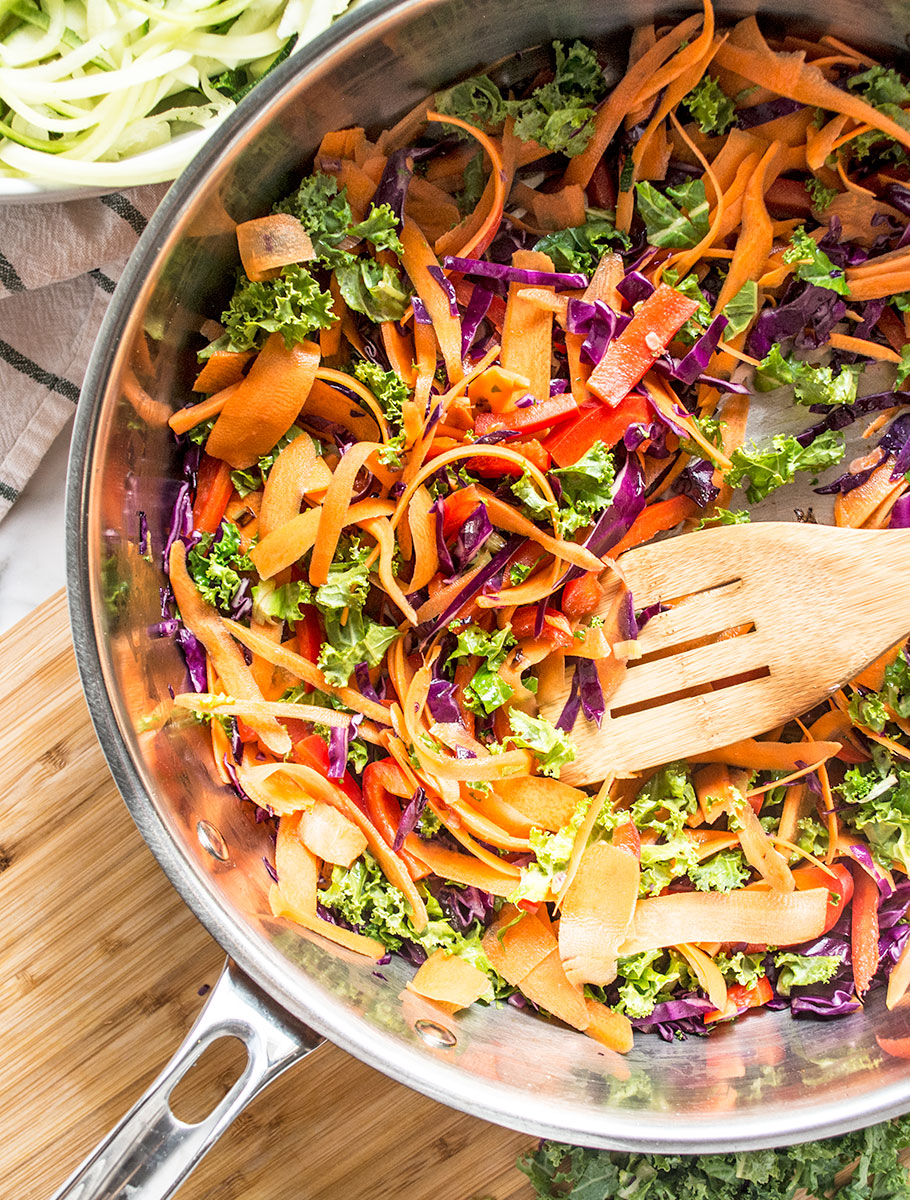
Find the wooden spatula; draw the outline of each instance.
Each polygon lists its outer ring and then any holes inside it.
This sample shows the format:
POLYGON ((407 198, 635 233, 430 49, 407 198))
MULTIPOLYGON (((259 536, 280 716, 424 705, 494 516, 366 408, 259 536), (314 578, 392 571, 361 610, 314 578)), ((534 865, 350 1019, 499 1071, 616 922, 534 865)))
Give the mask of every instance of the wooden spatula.
MULTIPOLYGON (((771 522, 721 527, 670 539, 627 553, 619 560, 637 608, 685 598, 649 621, 640 632, 641 659, 631 660, 624 680, 611 698, 600 729, 580 716, 569 736, 576 750, 576 761, 562 769, 561 779, 578 786, 601 780, 611 771, 623 773, 644 769, 762 733, 811 708, 853 677, 910 630, 910 531, 848 529, 806 524, 771 522), (708 643, 714 635, 739 629, 741 633, 708 643)), ((565 696, 542 710, 552 721, 562 711, 565 696)))

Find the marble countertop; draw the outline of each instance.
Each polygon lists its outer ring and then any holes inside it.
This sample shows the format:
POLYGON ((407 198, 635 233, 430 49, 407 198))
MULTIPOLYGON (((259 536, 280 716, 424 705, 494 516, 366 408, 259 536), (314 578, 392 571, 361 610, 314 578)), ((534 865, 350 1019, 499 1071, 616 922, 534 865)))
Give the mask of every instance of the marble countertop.
POLYGON ((71 421, 57 438, 16 502, 0 524, 0 632, 4 632, 66 583, 64 520, 66 471, 72 425, 71 421))

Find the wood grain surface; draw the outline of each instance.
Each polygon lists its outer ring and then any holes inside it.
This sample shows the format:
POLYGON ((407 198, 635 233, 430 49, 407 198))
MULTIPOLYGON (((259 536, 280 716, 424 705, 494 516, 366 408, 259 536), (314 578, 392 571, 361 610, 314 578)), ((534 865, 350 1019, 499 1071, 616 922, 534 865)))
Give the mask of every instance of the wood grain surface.
MULTIPOLYGON (((45 1199, 141 1094, 177 1047, 219 974, 224 954, 181 903, 135 829, 104 762, 79 685, 62 592, 0 639, 0 1079, 0 1194, 19 1200, 45 1199)), ((331 1045, 323 1046, 277 1081, 250 1106, 178 1193, 182 1200, 475 1200, 529 1200, 532 1191, 513 1163, 533 1140, 450 1110, 387 1079, 331 1045)), ((227 1089, 236 1054, 211 1053, 182 1088, 180 1116, 227 1089)))

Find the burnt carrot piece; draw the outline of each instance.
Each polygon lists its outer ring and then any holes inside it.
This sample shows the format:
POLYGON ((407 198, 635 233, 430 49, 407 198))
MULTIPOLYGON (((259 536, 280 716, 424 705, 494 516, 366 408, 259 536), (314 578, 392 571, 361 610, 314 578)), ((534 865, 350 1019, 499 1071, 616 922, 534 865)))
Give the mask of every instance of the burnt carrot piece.
POLYGON ((320 354, 317 344, 305 340, 287 349, 282 334, 274 333, 269 337, 246 376, 226 403, 207 440, 206 452, 239 468, 249 467, 269 451, 290 428, 305 402, 319 366, 320 354))
POLYGON ((594 369, 588 381, 588 388, 611 406, 617 405, 643 377, 683 325, 697 311, 698 303, 662 283, 642 304, 620 336, 611 343, 603 357, 594 369))

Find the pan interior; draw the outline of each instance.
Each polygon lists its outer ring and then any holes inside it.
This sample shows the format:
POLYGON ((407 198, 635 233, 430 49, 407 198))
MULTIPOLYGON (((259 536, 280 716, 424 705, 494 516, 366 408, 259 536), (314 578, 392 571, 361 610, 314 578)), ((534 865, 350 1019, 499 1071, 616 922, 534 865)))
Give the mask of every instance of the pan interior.
MULTIPOLYGON (((580 35, 604 49, 620 71, 632 26, 676 9, 633 0, 619 6, 560 0, 410 0, 364 5, 264 81, 176 183, 150 226, 115 296, 93 358, 79 410, 69 484, 68 527, 72 617, 80 667, 94 720, 117 782, 145 838, 185 900, 229 953, 286 1008, 379 1069, 443 1101, 513 1127, 585 1144, 694 1152, 785 1143, 856 1127, 910 1107, 910 1072, 875 1043, 876 1030, 894 1038, 910 1034, 906 1016, 884 1013, 880 992, 864 1013, 830 1023, 792 1021, 787 1013, 763 1014, 699 1039, 669 1043, 639 1035, 633 1053, 620 1059, 589 1039, 504 1005, 443 1020, 436 1009, 401 989, 413 970, 398 958, 379 968, 310 938, 267 914, 269 833, 215 776, 205 730, 191 720, 160 722, 170 685, 180 686, 186 672, 174 642, 161 636, 161 554, 181 479, 166 417, 188 398, 203 321, 220 315, 236 266, 235 223, 262 214, 294 183, 327 130, 362 124, 375 135, 432 90, 525 48, 580 35), (151 562, 139 551, 139 523, 144 512, 151 535, 151 562)), ((760 9, 778 26, 834 32, 848 40, 903 50, 910 25, 910 4, 831 1, 824 6, 721 3, 719 19, 760 9)))

